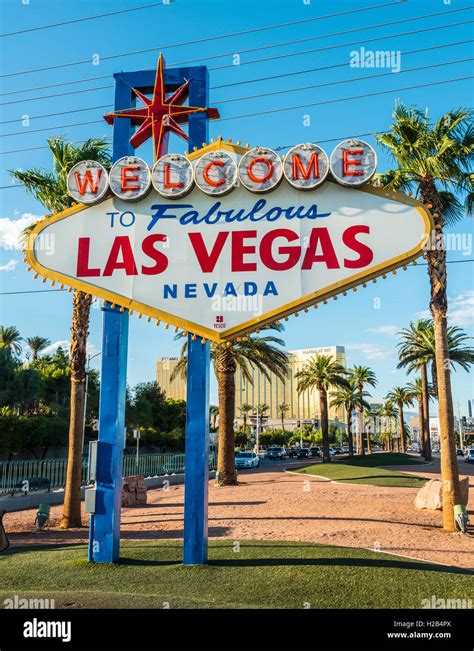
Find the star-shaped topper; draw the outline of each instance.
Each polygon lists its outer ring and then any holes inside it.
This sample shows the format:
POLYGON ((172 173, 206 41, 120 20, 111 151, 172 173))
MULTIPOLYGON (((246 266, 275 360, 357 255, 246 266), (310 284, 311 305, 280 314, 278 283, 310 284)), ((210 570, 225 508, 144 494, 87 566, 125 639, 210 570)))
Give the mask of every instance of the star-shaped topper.
POLYGON ((188 122, 189 115, 197 113, 205 113, 209 119, 216 119, 220 117, 218 109, 214 108, 187 106, 183 106, 183 102, 189 97, 189 81, 187 81, 166 98, 164 77, 165 67, 165 62, 160 52, 157 68, 153 93, 151 98, 134 88, 132 89, 136 96, 143 102, 144 106, 108 113, 104 117, 108 124, 113 125, 115 118, 129 118, 133 124, 141 125, 130 139, 131 146, 137 148, 152 136, 154 143, 154 155, 156 160, 167 152, 170 131, 184 139, 188 140, 187 134, 179 125, 188 122))

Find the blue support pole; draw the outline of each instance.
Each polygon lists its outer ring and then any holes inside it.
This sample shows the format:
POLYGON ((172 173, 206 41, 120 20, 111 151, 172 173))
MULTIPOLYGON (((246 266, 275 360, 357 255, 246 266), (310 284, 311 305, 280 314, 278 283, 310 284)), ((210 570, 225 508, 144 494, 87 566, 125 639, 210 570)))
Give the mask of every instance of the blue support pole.
MULTIPOLYGON (((188 334, 187 394, 186 450, 185 465, 184 522, 184 535, 183 564, 188 565, 198 565, 207 563, 208 553, 208 491, 209 469, 209 398, 210 352, 209 341, 203 344, 199 338, 193 341, 188 334)), ((208 77, 207 68, 200 66, 190 69, 190 91, 189 104, 195 106, 208 106, 208 77)), ((208 138, 208 119, 196 113, 189 118, 189 148, 191 152, 194 146, 201 147, 208 138)))
POLYGON ((188 335, 187 403, 186 408, 186 438, 185 471, 184 536, 183 563, 187 565, 197 565, 207 563, 208 551, 208 492, 209 470, 209 382, 210 376, 209 353, 209 342, 203 344, 200 339, 193 340, 191 335, 188 335))
MULTIPOLYGON (((89 537, 89 560, 104 563, 117 562, 119 558, 121 501, 125 416, 126 374, 128 343, 128 312, 107 305, 104 310, 98 446, 95 513, 91 515, 89 537)), ((187 403, 184 556, 184 564, 201 564, 207 562, 207 497, 209 458, 209 344, 189 338, 188 363, 188 398, 187 403)), ((167 89, 174 90, 186 79, 190 80, 189 105, 208 106, 208 75, 206 66, 167 69, 165 80, 167 89)), ((148 93, 153 87, 156 73, 150 69, 136 72, 116 74, 115 111, 132 107, 135 100, 132 87, 148 93)), ((134 153, 129 141, 133 129, 128 120, 117 120, 114 125, 113 140, 113 161, 134 153)), ((208 120, 206 115, 195 114, 189 117, 189 140, 191 149, 207 141, 208 120)))
MULTIPOLYGON (((89 535, 89 560, 98 563, 107 563, 118 562, 120 554, 120 528, 124 441, 129 316, 128 311, 122 312, 108 304, 103 309, 103 324, 99 418, 99 429, 96 478, 96 498, 95 513, 91 515, 89 535)), ((113 132, 113 161, 134 152, 129 143, 131 133, 131 126, 128 120, 118 120, 113 132)), ((119 75, 116 74, 115 111, 130 107, 133 101, 130 87, 119 75)))

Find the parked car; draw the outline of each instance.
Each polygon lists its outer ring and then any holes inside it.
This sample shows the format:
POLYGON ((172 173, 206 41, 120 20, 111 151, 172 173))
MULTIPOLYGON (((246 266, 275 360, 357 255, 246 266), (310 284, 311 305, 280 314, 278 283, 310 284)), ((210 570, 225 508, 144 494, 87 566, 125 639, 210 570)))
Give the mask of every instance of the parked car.
POLYGON ((311 455, 314 457, 320 457, 321 455, 321 451, 319 446, 311 446, 310 449, 311 455))
POLYGON ((349 446, 343 446, 342 448, 342 452, 346 454, 347 453, 349 453, 349 446))
POLYGON ((238 469, 258 467, 260 463, 259 456, 253 452, 241 451, 236 455, 235 460, 235 464, 238 469))
POLYGON ((343 454, 343 449, 340 447, 336 447, 332 448, 334 450, 334 454, 337 455, 343 454))
POLYGON ((298 456, 298 448, 294 447, 290 448, 287 451, 289 458, 294 458, 298 456))
POLYGON ((311 450, 308 448, 299 448, 298 451, 298 455, 297 453, 298 458, 311 458, 312 456, 311 450))
POLYGON ((283 459, 288 457, 287 453, 284 447, 279 446, 275 446, 266 449, 266 458, 269 459, 283 459))
POLYGON ((459 456, 463 456, 464 454, 463 450, 461 449, 463 448, 458 448, 457 451, 457 455, 459 456))
POLYGON ((465 462, 469 463, 474 462, 474 447, 472 447, 468 449, 464 459, 465 462))

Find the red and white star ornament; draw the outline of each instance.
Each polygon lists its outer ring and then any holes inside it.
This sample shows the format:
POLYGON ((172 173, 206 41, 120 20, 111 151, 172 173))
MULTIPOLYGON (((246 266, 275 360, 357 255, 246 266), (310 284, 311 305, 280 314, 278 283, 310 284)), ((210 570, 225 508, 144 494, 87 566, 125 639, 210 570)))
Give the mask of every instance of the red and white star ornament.
POLYGON ((153 91, 151 98, 134 88, 132 89, 136 96, 143 102, 143 106, 107 113, 104 117, 108 124, 113 124, 116 118, 126 118, 131 120, 132 124, 140 126, 130 139, 130 144, 136 149, 152 136, 153 146, 155 160, 161 158, 168 150, 169 135, 171 131, 187 141, 188 137, 180 125, 187 122, 190 114, 205 113, 209 119, 216 119, 220 118, 218 108, 198 107, 183 105, 189 95, 189 81, 187 81, 171 94, 166 96, 164 77, 166 63, 160 52, 153 91))

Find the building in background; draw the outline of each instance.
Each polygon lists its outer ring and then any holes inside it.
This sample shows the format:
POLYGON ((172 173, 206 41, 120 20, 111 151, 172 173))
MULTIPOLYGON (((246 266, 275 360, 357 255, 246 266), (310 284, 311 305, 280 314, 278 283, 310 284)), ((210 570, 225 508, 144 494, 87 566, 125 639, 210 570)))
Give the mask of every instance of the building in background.
POLYGON ((157 362, 157 382, 161 389, 166 393, 166 397, 170 399, 182 400, 186 400, 186 379, 179 376, 171 383, 171 376, 179 360, 177 357, 162 357, 157 362))
POLYGON ((410 416, 410 422, 411 440, 411 444, 421 445, 421 431, 420 427, 419 416, 410 416))
MULTIPOLYGON (((296 374, 314 357, 318 355, 329 355, 346 369, 345 347, 340 346, 303 349, 289 351, 289 375, 284 383, 271 372, 269 380, 256 368, 250 370, 253 381, 253 385, 245 379, 239 369, 236 374, 236 420, 242 424, 242 405, 250 404, 256 412, 257 406, 264 404, 268 405, 268 409, 265 413, 268 418, 266 424, 270 426, 281 426, 281 414, 278 408, 279 404, 288 404, 288 411, 284 414, 285 425, 290 429, 303 424, 311 424, 320 418, 319 409, 319 392, 314 389, 298 394, 296 374)), ((342 409, 336 410, 329 406, 329 419, 344 422, 344 414, 342 409)))

